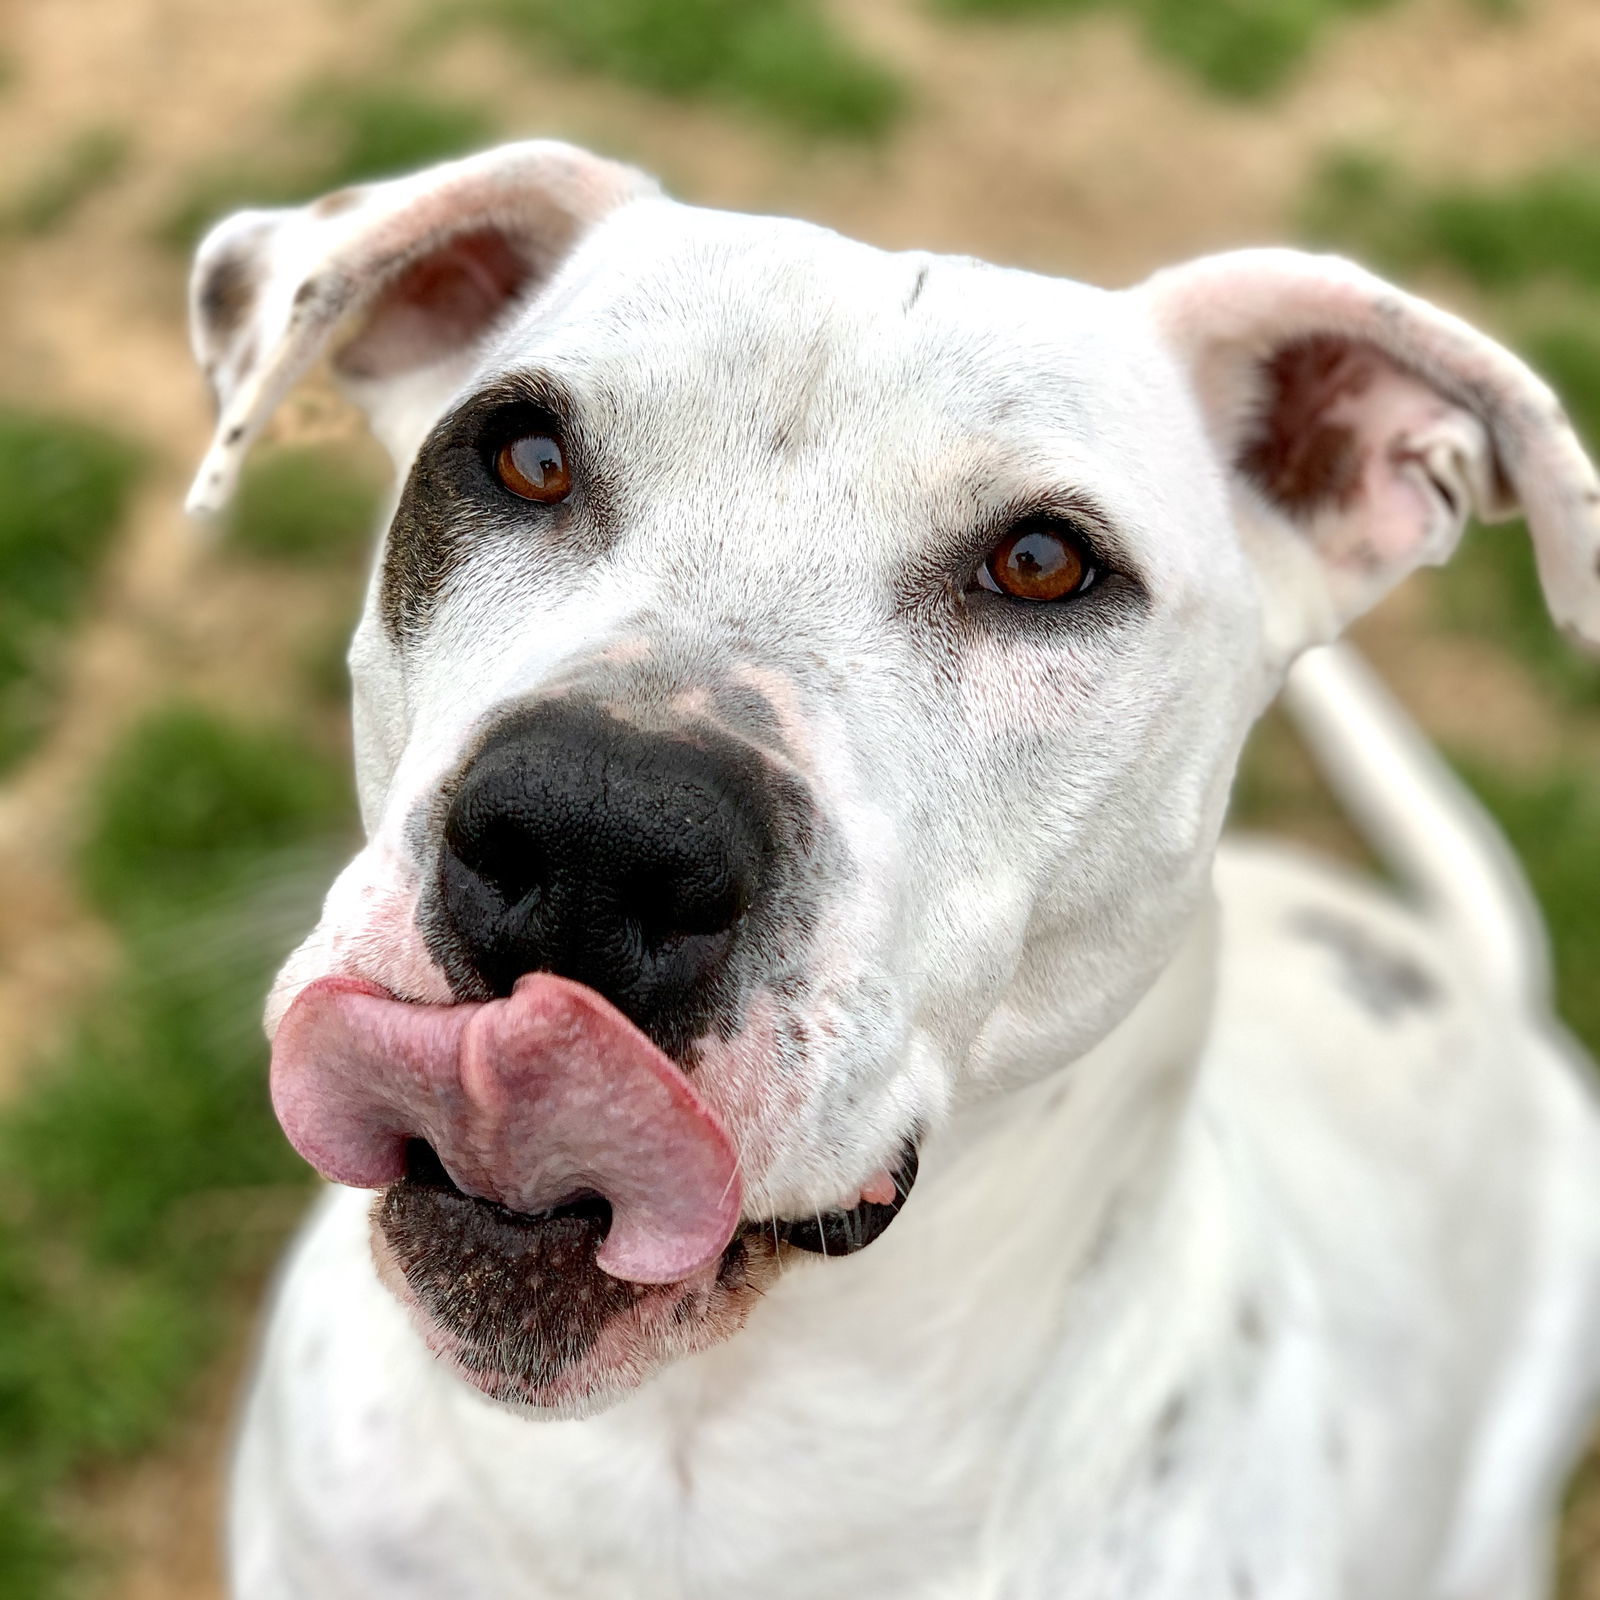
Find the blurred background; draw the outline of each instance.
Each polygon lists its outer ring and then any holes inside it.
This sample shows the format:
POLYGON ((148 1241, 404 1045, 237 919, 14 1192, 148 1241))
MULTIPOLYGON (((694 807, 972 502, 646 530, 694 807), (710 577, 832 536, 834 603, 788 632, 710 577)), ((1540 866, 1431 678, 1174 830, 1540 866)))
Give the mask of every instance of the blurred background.
MULTIPOLYGON (((302 930, 352 834, 343 660, 383 486, 382 462, 329 385, 308 384, 257 453, 233 516, 209 536, 184 523, 178 505, 210 424, 182 324, 185 254, 207 221, 237 204, 292 200, 527 133, 557 134, 647 166, 692 201, 802 215, 891 247, 933 247, 1117 285, 1198 250, 1290 239, 1347 249, 1490 327, 1547 371, 1592 441, 1600 438, 1600 13, 1593 0, 217 0, 16 0, 0 5, 0 965, 0 1594, 18 1599, 216 1600, 219 1468, 262 1283, 310 1191, 267 1113, 258 1014, 269 971, 302 930)), ((1566 1019, 1600 1051, 1600 670, 1569 655, 1549 630, 1517 529, 1477 534, 1450 570, 1416 579, 1358 630, 1368 651, 1511 831, 1552 917, 1566 1019)), ((1270 719, 1253 745, 1237 798, 1241 823, 1286 829, 1342 853, 1357 851, 1288 733, 1270 719)), ((1563 1600, 1600 1596, 1600 1465, 1573 1486, 1562 1554, 1563 1600)))

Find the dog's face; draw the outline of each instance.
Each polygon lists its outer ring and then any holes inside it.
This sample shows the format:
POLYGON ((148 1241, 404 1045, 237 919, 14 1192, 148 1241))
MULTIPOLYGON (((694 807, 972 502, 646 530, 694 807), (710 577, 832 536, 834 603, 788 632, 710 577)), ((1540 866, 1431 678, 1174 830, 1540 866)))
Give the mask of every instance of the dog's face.
POLYGON ((253 428, 340 317, 357 327, 338 360, 403 471, 353 654, 361 799, 369 836, 271 1000, 280 1111, 295 1141, 330 1176, 386 1186, 374 1216, 380 1265, 436 1347, 490 1394, 575 1411, 612 1399, 666 1359, 731 1333, 787 1252, 858 1248, 889 1223, 910 1185, 918 1143, 964 1104, 1065 1068, 1117 1024, 1164 966, 1201 900, 1239 745, 1290 658, 1419 562, 1447 554, 1471 498, 1493 508, 1531 463, 1562 474, 1548 560, 1579 562, 1591 476, 1535 381, 1495 347, 1353 270, 1262 255, 1116 294, 960 260, 885 254, 806 225, 696 210, 660 199, 635 175, 558 146, 524 146, 291 214, 246 214, 208 240, 196 271, 197 340, 224 403, 201 494, 219 497, 253 428))

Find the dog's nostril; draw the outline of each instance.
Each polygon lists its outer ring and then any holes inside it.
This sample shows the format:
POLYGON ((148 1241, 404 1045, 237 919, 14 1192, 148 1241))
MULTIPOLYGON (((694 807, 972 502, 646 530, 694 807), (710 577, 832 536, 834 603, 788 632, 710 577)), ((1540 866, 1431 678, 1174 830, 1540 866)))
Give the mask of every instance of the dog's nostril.
POLYGON ((497 894, 507 909, 517 906, 546 884, 551 869, 548 855, 532 837, 520 820, 511 816, 472 817, 452 813, 447 822, 445 841, 450 854, 497 894))
POLYGON ((726 872, 712 874, 670 871, 658 868, 634 872, 622 887, 621 902, 625 914, 635 922, 646 945, 654 949, 677 937, 714 935, 728 930, 747 912, 752 895, 746 878, 726 872))

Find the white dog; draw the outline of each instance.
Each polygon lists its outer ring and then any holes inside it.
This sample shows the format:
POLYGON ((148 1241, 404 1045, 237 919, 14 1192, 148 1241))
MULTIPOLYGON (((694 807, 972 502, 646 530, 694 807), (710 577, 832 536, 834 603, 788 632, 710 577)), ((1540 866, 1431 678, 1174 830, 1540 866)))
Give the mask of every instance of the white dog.
POLYGON ((1217 842, 1241 742, 1294 663, 1419 564, 1445 560, 1468 516, 1526 511, 1552 612, 1575 636, 1600 641, 1600 488, 1552 394, 1511 355, 1460 322, 1341 261, 1269 249, 1199 260, 1119 294, 958 259, 883 253, 804 224, 679 206, 638 173, 557 143, 526 143, 291 210, 239 214, 205 240, 195 272, 195 338, 222 412, 194 503, 218 506, 273 405, 325 348, 397 462, 402 482, 352 653, 360 793, 368 838, 273 992, 274 1098, 290 1138, 333 1181, 281 1282, 239 1450, 232 1523, 233 1581, 242 1600, 836 1600, 1526 1600, 1545 1594, 1552 1511, 1600 1381, 1600 1126, 1580 1058, 1549 1017, 1538 927, 1491 831, 1350 660, 1314 651, 1290 682, 1314 740, 1410 901, 1282 849, 1217 842))

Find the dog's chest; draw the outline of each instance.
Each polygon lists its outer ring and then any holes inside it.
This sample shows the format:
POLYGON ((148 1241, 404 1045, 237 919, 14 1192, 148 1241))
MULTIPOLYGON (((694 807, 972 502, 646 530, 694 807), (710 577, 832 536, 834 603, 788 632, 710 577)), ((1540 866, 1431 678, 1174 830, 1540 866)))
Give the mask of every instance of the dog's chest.
MULTIPOLYGON (((724 1350, 664 1372, 627 1404, 580 1422, 538 1422, 485 1402, 433 1362, 364 1262, 364 1205, 335 1195, 289 1275, 244 1441, 236 1499, 235 1556, 249 1600, 312 1594, 510 1600, 800 1600, 869 1592, 878 1600, 930 1600, 981 1592, 1001 1540, 1008 1560, 1029 1549, 1084 1594, 1210 1595, 1196 1571, 1231 1582, 1236 1552, 1256 1575, 1276 1565, 1213 1490, 1239 1478, 1238 1461, 1273 1461, 1277 1487, 1308 1481, 1282 1464, 1297 1459, 1306 1408, 1266 1403, 1307 1393, 1306 1374, 1247 1339, 1229 1359, 1190 1363, 1184 1340, 1119 1337, 1110 1349, 1057 1352, 1057 1383, 1042 1383, 1037 1363, 993 1360, 982 1319, 931 1339, 924 1305, 901 1326, 898 1364, 854 1338, 801 1337, 792 1350, 771 1349, 758 1324, 724 1350), (1069 1381, 1082 1364, 1098 1375, 1088 1389, 1069 1381), (1184 1570, 1186 1587, 1172 1588, 1168 1558, 1184 1570), (1196 1529, 1205 1529, 1203 1559, 1190 1546, 1196 1529)), ((1299 1500, 1272 1517, 1273 1532, 1302 1537, 1299 1500)), ((1015 1307, 992 1319, 1019 1337, 1015 1307)))
POLYGON ((389 1600, 582 1598, 586 1600, 813 1600, 820 1594, 870 1593, 882 1600, 930 1600, 973 1565, 996 1462, 1003 1455, 1006 1417, 927 1405, 928 1375, 908 1371, 886 1384, 881 1364, 852 1360, 848 1349, 821 1360, 688 1362, 661 1375, 631 1402, 585 1421, 536 1421, 486 1402, 437 1366, 364 1262, 365 1204, 336 1193, 290 1271, 241 1451, 234 1542, 240 1572, 248 1575, 259 1550, 261 1581, 241 1586, 247 1595, 381 1593, 389 1600))

